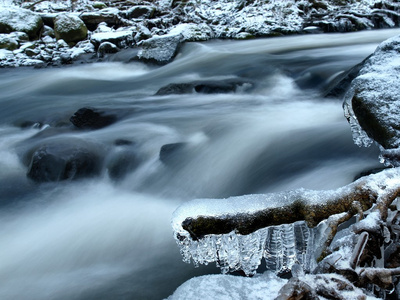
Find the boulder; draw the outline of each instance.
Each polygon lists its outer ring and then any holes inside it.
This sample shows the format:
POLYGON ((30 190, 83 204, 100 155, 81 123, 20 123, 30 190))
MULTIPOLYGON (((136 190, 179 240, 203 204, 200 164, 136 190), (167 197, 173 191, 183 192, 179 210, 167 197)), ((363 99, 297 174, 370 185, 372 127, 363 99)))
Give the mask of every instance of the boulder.
POLYGON ((171 61, 175 57, 178 52, 181 42, 182 38, 181 34, 175 35, 168 34, 168 35, 157 36, 153 36, 152 38, 142 41, 141 48, 138 53, 138 58, 141 60, 158 64, 165 64, 171 61))
POLYGON ((0 33, 10 33, 15 31, 24 32, 28 35, 30 40, 39 39, 40 35, 43 28, 43 22, 40 16, 29 10, 17 8, 8 8, 2 7, 0 10, 0 33))
POLYGON ((68 43, 76 43, 83 40, 87 37, 88 30, 86 26, 82 20, 78 17, 74 15, 70 14, 60 14, 55 18, 54 23, 54 29, 57 40, 61 39, 68 43))
POLYGON ((400 75, 399 67, 400 45, 400 36, 396 36, 380 44, 372 56, 366 60, 357 77, 352 82, 350 91, 346 96, 345 107, 348 111, 348 118, 352 124, 358 124, 370 139, 372 139, 386 149, 400 148, 400 126, 398 120, 400 113, 400 100, 398 96, 400 93, 400 87, 398 83, 398 79, 400 75))
POLYGON ((67 140, 65 141, 55 141, 47 142, 37 148, 33 151, 28 169, 27 176, 31 179, 37 182, 45 182, 77 179, 99 175, 102 169, 103 156, 98 151, 99 147, 95 145, 91 145, 79 140, 67 140))
POLYGON ((105 127, 114 123, 117 121, 117 116, 94 108, 85 107, 78 110, 70 119, 71 123, 80 129, 99 129, 105 127))

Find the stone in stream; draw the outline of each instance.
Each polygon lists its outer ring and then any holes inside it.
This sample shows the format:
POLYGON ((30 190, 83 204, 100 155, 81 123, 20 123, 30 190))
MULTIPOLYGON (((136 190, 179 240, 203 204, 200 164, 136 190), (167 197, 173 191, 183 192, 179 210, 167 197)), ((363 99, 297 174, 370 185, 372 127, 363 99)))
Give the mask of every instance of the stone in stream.
POLYGON ((37 182, 47 182, 85 178, 98 175, 100 174, 102 167, 103 155, 99 153, 97 147, 80 141, 72 140, 67 140, 63 141, 55 141, 44 143, 33 151, 28 169, 27 176, 31 179, 37 182))
POLYGON ((107 163, 107 167, 110 178, 117 180, 122 179, 130 172, 131 172, 137 168, 140 162, 140 160, 135 150, 131 147, 127 147, 128 145, 121 145, 119 150, 114 153, 107 163))
POLYGON ((181 143, 173 143, 164 145, 161 147, 159 157, 160 161, 164 163, 165 165, 170 166, 181 164, 184 156, 186 152, 188 144, 183 142, 179 142, 181 143))
POLYGON ((157 91, 156 95, 184 94, 197 93, 206 94, 229 93, 233 93, 239 90, 247 91, 252 88, 253 88, 254 84, 248 80, 244 80, 236 79, 234 80, 210 81, 198 81, 186 83, 173 83, 166 86, 162 87, 157 91))
POLYGON ((80 129, 99 129, 111 125, 117 121, 117 116, 103 111, 98 110, 94 108, 85 107, 78 110, 70 119, 71 123, 80 129))

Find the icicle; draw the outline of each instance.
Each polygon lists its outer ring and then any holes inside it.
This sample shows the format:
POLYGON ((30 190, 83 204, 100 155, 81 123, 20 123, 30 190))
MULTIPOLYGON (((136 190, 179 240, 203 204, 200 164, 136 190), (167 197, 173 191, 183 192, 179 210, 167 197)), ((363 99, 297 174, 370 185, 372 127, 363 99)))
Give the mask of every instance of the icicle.
POLYGON ((357 146, 362 147, 360 146, 368 147, 373 143, 372 139, 368 137, 367 133, 363 130, 359 124, 352 107, 352 99, 354 95, 354 89, 352 88, 346 93, 343 105, 343 107, 345 116, 348 121, 350 125, 353 137, 354 142, 357 146))
POLYGON ((197 241, 191 239, 190 235, 185 235, 179 234, 176 240, 181 249, 181 253, 185 262, 192 260, 195 265, 202 264, 206 264, 215 261, 224 273, 240 270, 244 271, 248 275, 254 275, 263 258, 265 259, 267 268, 277 272, 283 272, 291 269, 293 265, 298 264, 302 266, 304 270, 311 271, 315 264, 315 260, 314 249, 317 245, 314 241, 318 240, 318 245, 324 242, 320 240, 325 238, 326 235, 319 232, 327 227, 323 222, 315 228, 308 228, 304 221, 300 221, 292 224, 286 224, 264 228, 248 235, 242 235, 231 232, 227 234, 217 235, 208 235, 197 241))

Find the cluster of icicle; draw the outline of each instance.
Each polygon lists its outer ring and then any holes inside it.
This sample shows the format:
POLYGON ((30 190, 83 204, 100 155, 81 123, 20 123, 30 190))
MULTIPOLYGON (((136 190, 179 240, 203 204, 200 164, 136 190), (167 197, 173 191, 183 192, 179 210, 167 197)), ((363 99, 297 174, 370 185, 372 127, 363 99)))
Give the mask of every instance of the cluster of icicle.
POLYGON ((316 266, 316 260, 315 256, 321 244, 325 241, 326 233, 324 232, 326 228, 326 223, 322 222, 315 228, 309 228, 303 220, 292 224, 285 224, 277 226, 266 227, 247 235, 242 235, 232 232, 228 234, 214 235, 208 235, 199 240, 194 240, 188 235, 176 237, 184 261, 189 263, 192 259, 195 265, 216 262, 217 266, 221 268, 222 273, 231 272, 241 270, 247 275, 254 275, 263 258, 265 260, 267 269, 279 273, 289 271, 294 264, 300 264, 304 270, 310 271, 316 266))
POLYGON ((344 113, 344 114, 350 125, 351 130, 353 138, 355 144, 360 147, 364 146, 365 147, 369 147, 373 142, 373 141, 361 127, 353 110, 352 105, 352 101, 354 94, 354 89, 353 87, 346 93, 343 105, 344 113))
MULTIPOLYGON (((343 107, 345 116, 348 121, 350 125, 354 143, 360 147, 365 146, 363 147, 368 147, 374 142, 361 127, 353 110, 352 105, 352 99, 354 95, 354 86, 346 93, 343 107)), ((395 157, 399 155, 399 149, 392 150, 394 149, 385 149, 379 145, 381 153, 379 157, 380 162, 387 166, 399 166, 398 160, 393 160, 389 157, 395 157), (395 152, 394 155, 390 152, 395 152)))

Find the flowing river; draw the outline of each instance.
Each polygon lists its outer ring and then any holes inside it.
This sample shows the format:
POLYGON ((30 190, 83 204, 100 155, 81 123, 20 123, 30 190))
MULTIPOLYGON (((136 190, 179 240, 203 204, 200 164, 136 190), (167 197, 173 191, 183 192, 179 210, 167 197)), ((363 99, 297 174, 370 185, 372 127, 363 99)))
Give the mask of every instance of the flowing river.
POLYGON ((349 183, 362 172, 379 166, 377 147, 362 149, 353 144, 349 126, 343 115, 342 99, 325 98, 321 96, 336 75, 358 63, 374 51, 380 41, 400 33, 397 29, 346 34, 310 35, 243 41, 215 41, 185 44, 174 61, 166 66, 149 66, 139 62, 123 63, 125 52, 114 56, 113 61, 48 69, 2 69, 0 76, 0 299, 36 300, 41 299, 164 299, 189 278, 203 274, 220 272, 213 266, 194 267, 183 263, 173 237, 170 222, 173 211, 184 201, 199 197, 218 198, 255 193, 265 193, 299 188, 318 189, 333 189, 349 183), (103 157, 100 174, 89 178, 39 183, 27 178, 29 148, 48 143, 71 146, 90 142, 103 157), (98 130, 76 130, 68 120, 81 107, 91 107, 118 115, 118 122, 98 130), (172 83, 204 82, 216 83, 241 81, 235 92, 217 93, 194 92, 183 94, 155 95, 160 88, 172 83), (181 142, 185 149, 167 163, 159 160, 161 146, 181 142), (114 161, 122 157, 124 163, 112 167, 114 161))

